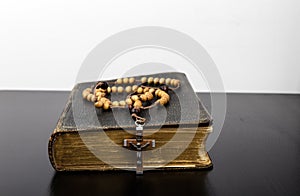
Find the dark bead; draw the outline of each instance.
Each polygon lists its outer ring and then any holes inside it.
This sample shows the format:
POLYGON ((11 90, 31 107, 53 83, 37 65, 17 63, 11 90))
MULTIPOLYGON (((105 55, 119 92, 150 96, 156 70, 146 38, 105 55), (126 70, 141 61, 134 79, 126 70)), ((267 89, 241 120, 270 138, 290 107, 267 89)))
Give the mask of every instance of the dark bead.
POLYGON ((133 113, 137 114, 141 111, 140 110, 139 108, 132 108, 130 111, 131 115, 133 113))
POLYGON ((99 88, 104 89, 104 90, 108 88, 108 83, 106 82, 100 82, 97 86, 96 88, 99 89, 99 88))
POLYGON ((166 85, 162 85, 161 84, 160 89, 166 92, 169 90, 168 86, 166 85))

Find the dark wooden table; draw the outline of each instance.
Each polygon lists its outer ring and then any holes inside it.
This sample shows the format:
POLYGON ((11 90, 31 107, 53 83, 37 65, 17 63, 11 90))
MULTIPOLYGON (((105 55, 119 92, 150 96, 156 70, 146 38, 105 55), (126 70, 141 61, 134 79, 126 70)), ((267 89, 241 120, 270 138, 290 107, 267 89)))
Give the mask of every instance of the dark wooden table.
MULTIPOLYGON (((222 132, 217 142, 210 152, 214 165, 213 171, 164 172, 147 172, 142 176, 136 177, 134 172, 104 173, 95 172, 57 173, 53 170, 48 160, 47 147, 48 139, 66 102, 69 92, 4 91, 0 91, 0 195, 28 195, 32 196, 41 195, 231 195, 300 195, 300 95, 244 94, 228 94, 227 116, 222 132)), ((209 96, 201 93, 201 97, 205 104, 209 106, 209 96)))

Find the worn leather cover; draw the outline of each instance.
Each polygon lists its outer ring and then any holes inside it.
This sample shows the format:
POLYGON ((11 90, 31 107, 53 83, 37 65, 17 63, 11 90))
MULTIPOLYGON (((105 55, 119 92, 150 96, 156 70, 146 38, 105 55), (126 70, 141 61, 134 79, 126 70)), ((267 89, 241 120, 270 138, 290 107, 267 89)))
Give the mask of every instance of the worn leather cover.
MULTIPOLYGON (((68 163, 73 161, 74 164, 80 164, 76 170, 105 170, 106 165, 101 166, 85 167, 85 163, 84 158, 77 159, 77 163, 72 156, 72 150, 76 153, 76 150, 72 149, 72 143, 73 142, 78 144, 79 141, 68 140, 68 153, 63 150, 64 141, 58 140, 62 134, 66 133, 70 135, 86 133, 97 133, 98 130, 104 130, 109 137, 115 135, 118 137, 125 134, 125 137, 131 137, 127 130, 132 130, 132 137, 134 138, 135 123, 133 121, 127 108, 123 109, 117 108, 106 111, 94 107, 93 103, 89 102, 82 98, 82 91, 86 88, 96 84, 96 82, 89 82, 77 84, 72 91, 66 106, 50 139, 49 144, 49 158, 54 168, 58 170, 74 170, 64 168, 63 163, 68 163), (57 166, 54 159, 55 156, 62 160, 61 165, 57 166), (60 149, 55 149, 54 146, 55 141, 60 141, 60 149), (112 133, 117 130, 116 134, 112 133)), ((172 128, 182 127, 181 131, 190 132, 194 127, 198 130, 194 139, 189 148, 177 159, 176 166, 180 162, 184 168, 187 163, 195 163, 198 168, 207 168, 211 166, 211 162, 205 150, 205 140, 211 129, 212 119, 193 90, 185 74, 177 72, 170 73, 164 73, 148 75, 145 77, 159 77, 179 79, 181 84, 180 88, 168 92, 170 96, 170 100, 168 104, 164 106, 157 106, 145 111, 141 111, 141 116, 147 119, 144 128, 144 133, 147 134, 147 130, 165 130, 157 137, 159 138, 170 130, 176 130, 172 128)), ((102 162, 98 162, 86 149, 84 149, 86 160, 95 160, 89 163, 89 165, 94 164, 102 165, 102 162)), ((117 100, 125 100, 126 94, 113 93, 110 98, 112 101, 117 100)), ((170 131, 170 135, 163 138, 173 138, 174 131, 170 131)), ((119 137, 116 142, 119 146, 121 141, 119 137)), ((139 78, 146 75, 134 77, 139 78)), ((102 145, 97 142, 95 145, 102 145)), ((158 145, 161 141, 157 141, 158 145)))
MULTIPOLYGON (((171 73, 166 73, 150 75, 148 77, 152 76, 153 77, 175 78, 181 80, 181 87, 173 91, 169 91, 171 99, 166 106, 160 106, 152 108, 151 111, 142 111, 140 115, 147 119, 144 129, 163 126, 165 127, 174 126, 178 126, 178 124, 189 126, 209 126, 212 121, 210 116, 193 90, 185 74, 176 72, 171 73), (160 121, 165 118, 164 122, 160 121)), ((82 99, 82 95, 81 94, 84 89, 91 86, 97 82, 90 82, 88 83, 81 83, 76 85, 73 90, 61 119, 61 125, 60 129, 65 130, 76 130, 76 127, 83 131, 85 130, 99 128, 110 130, 111 129, 119 129, 131 127, 135 127, 134 122, 130 117, 129 110, 117 108, 110 111, 103 111, 105 110, 95 108, 92 103, 82 99), (76 116, 76 120, 74 120, 74 116, 76 116)), ((113 100, 124 100, 125 95, 114 94, 111 98, 113 100)))

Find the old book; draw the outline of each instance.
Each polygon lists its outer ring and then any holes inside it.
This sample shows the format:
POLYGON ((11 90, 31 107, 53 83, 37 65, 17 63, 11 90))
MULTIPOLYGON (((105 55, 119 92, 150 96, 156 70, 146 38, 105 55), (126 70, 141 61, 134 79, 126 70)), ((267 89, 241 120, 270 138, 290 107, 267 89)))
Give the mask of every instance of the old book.
MULTIPOLYGON (((82 91, 97 82, 79 83, 73 89, 68 100, 65 108, 49 141, 48 149, 50 161, 55 170, 62 171, 99 170, 97 171, 118 170, 122 169, 129 170, 135 170, 137 166, 137 155, 135 151, 131 149, 125 148, 124 142, 135 137, 135 130, 136 126, 129 113, 129 109, 121 109, 117 108, 106 111, 94 107, 92 103, 87 101, 82 98, 82 91)), ((146 118, 147 120, 144 126, 144 139, 152 141, 155 145, 148 147, 142 151, 143 155, 142 160, 144 169, 160 169, 164 170, 191 169, 206 169, 212 167, 212 163, 208 154, 205 149, 205 142, 209 134, 212 130, 212 119, 193 90, 185 74, 177 72, 148 75, 146 77, 173 78, 180 80, 180 88, 169 91, 170 99, 169 103, 164 106, 158 106, 142 112, 142 116, 146 118)), ((116 100, 124 98, 124 94, 119 94, 114 97, 116 100)), ((137 76, 134 78, 140 78, 143 76, 137 76)))

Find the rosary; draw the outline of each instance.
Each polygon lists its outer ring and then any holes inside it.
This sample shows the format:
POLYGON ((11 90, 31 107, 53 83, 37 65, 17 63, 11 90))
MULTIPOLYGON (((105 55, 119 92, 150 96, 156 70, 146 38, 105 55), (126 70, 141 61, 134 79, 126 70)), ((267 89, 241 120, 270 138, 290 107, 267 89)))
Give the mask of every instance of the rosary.
POLYGON ((132 118, 135 122, 136 128, 136 139, 124 139, 123 146, 133 149, 137 151, 137 161, 136 174, 143 174, 142 150, 151 145, 154 149, 155 145, 155 140, 149 140, 143 139, 143 127, 145 123, 146 119, 140 116, 141 110, 145 110, 149 109, 158 105, 166 105, 170 100, 170 96, 168 93, 169 90, 174 90, 180 87, 180 80, 176 79, 167 78, 163 78, 143 77, 139 79, 133 77, 128 78, 120 78, 114 81, 108 82, 104 82, 100 81, 98 82, 90 88, 84 89, 82 93, 83 98, 88 101, 93 102, 95 107, 100 109, 107 110, 114 108, 129 109, 132 118), (116 93, 120 94, 124 93, 124 91, 128 94, 125 100, 115 101, 111 101, 109 98, 111 93, 116 93))

